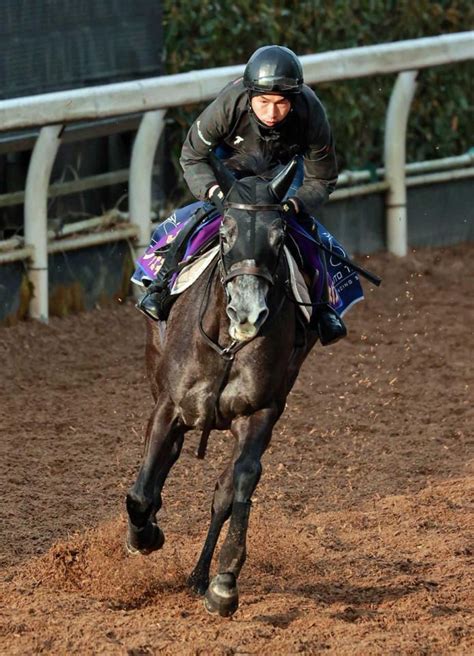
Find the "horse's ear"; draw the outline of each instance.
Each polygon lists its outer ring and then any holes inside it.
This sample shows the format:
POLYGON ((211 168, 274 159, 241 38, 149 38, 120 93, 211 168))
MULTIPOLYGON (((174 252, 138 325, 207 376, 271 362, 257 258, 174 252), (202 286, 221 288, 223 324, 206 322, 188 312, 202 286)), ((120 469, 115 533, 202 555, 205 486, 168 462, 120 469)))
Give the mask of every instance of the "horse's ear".
POLYGON ((269 185, 271 191, 278 201, 282 201, 294 178, 298 162, 297 157, 294 157, 285 167, 282 171, 275 176, 269 185))
POLYGON ((227 195, 230 189, 236 180, 235 176, 232 173, 223 163, 221 159, 216 156, 213 151, 210 151, 209 156, 209 161, 214 172, 216 176, 216 179, 224 195, 227 195))

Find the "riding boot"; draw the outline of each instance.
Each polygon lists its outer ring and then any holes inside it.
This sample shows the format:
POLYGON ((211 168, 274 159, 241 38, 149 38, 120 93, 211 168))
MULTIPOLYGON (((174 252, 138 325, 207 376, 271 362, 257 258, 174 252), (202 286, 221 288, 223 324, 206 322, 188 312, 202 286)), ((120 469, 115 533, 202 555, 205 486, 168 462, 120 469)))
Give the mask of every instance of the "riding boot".
POLYGON ((156 321, 166 321, 175 298, 170 295, 169 283, 184 255, 188 239, 199 224, 205 219, 211 219, 219 214, 214 206, 208 203, 195 211, 170 245, 164 255, 164 261, 156 279, 148 286, 144 295, 135 306, 148 317, 156 321))
POLYGON ((317 332, 321 345, 325 346, 336 342, 347 335, 347 330, 340 316, 336 310, 332 308, 329 303, 319 303, 316 307, 310 320, 309 327, 317 332))
POLYGON ((324 251, 320 247, 319 252, 320 259, 322 266, 322 275, 324 276, 322 288, 322 296, 319 303, 314 307, 309 324, 310 330, 314 330, 317 334, 322 345, 325 346, 334 343, 347 335, 347 330, 339 314, 330 304, 329 290, 327 268, 326 260, 324 251))
POLYGON ((170 297, 169 281, 177 263, 174 258, 169 258, 170 254, 169 251, 165 256, 165 260, 160 270, 156 279, 147 287, 144 295, 138 302, 136 307, 148 317, 156 321, 166 321, 172 304, 170 297))

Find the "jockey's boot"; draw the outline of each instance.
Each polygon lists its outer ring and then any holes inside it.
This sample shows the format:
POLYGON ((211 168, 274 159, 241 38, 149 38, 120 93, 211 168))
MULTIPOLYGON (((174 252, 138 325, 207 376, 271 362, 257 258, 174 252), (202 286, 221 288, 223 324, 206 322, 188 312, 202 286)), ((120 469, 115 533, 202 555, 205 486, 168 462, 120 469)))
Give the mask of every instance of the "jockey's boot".
POLYGON ((321 345, 325 346, 334 343, 347 335, 347 330, 339 314, 327 303, 321 303, 316 306, 309 323, 309 328, 317 332, 321 345))
POLYGON ((323 270, 323 277, 324 275, 322 297, 319 303, 314 307, 309 324, 309 328, 317 333, 322 346, 333 344, 347 335, 347 330, 338 312, 331 306, 329 301, 330 297, 329 292, 327 268, 325 254, 322 248, 319 248, 319 254, 323 270))
POLYGON ((166 258, 156 279, 147 287, 144 295, 138 302, 136 307, 148 317, 156 321, 165 321, 167 320, 172 303, 170 296, 170 290, 168 284, 175 267, 175 262, 167 262, 166 258))

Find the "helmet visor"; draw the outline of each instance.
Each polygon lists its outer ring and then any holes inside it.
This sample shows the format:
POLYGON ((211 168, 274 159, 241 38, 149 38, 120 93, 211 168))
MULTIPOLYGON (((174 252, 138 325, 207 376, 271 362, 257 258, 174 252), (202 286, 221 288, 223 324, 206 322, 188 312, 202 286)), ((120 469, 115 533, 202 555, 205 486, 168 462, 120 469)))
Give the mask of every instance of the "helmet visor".
POLYGON ((255 91, 269 92, 272 91, 279 91, 283 93, 288 93, 300 91, 302 81, 291 78, 268 76, 270 77, 261 77, 251 81, 251 88, 255 91))

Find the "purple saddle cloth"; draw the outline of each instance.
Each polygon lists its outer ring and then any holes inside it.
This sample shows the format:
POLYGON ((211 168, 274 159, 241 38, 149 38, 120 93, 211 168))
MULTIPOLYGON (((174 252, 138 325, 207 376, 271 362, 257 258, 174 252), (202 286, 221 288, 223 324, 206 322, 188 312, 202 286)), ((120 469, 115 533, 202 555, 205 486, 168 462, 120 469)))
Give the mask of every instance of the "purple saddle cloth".
MULTIPOLYGON (((176 237, 183 228, 190 217, 196 210, 205 204, 201 202, 196 202, 175 212, 158 226, 153 233, 150 245, 136 263, 137 267, 131 281, 141 285, 147 284, 155 279, 163 263, 165 249, 176 237)), ((341 262, 338 258, 327 254, 326 259, 331 295, 331 305, 341 316, 356 303, 364 298, 363 292, 358 274, 349 266, 341 262)), ((320 276, 315 276, 315 283, 309 291, 314 303, 321 298, 323 274, 318 246, 310 234, 305 231, 295 218, 289 218, 288 223, 288 230, 299 250, 306 265, 319 272, 320 276)), ((185 261, 202 249, 205 244, 211 243, 213 236, 217 242, 221 217, 215 217, 204 221, 195 229, 188 241, 183 261, 185 261)), ((320 237, 324 244, 335 253, 347 257, 346 251, 324 226, 317 222, 320 237)))

